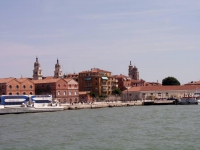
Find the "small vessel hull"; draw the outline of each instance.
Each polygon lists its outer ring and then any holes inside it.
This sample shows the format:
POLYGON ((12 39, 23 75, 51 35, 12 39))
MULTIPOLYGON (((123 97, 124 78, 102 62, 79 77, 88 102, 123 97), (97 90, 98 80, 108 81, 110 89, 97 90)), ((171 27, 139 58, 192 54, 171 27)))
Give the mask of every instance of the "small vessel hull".
POLYGON ((10 108, 0 108, 0 115, 9 114, 16 114, 29 113, 33 113, 48 112, 63 111, 64 109, 64 107, 44 107, 46 108, 38 107, 39 108, 31 107, 15 107, 17 108, 13 107, 8 107, 10 108))

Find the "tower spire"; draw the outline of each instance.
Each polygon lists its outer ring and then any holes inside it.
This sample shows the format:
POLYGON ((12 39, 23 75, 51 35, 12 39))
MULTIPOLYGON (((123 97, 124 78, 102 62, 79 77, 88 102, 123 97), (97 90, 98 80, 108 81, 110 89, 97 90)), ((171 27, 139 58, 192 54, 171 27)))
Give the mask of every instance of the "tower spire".
POLYGON ((33 77, 34 80, 38 80, 42 79, 42 71, 40 67, 40 63, 38 62, 38 58, 36 55, 36 62, 34 64, 33 77))
POLYGON ((57 63, 55 65, 54 77, 57 78, 61 78, 62 77, 62 73, 61 66, 59 63, 58 57, 57 59, 57 63))

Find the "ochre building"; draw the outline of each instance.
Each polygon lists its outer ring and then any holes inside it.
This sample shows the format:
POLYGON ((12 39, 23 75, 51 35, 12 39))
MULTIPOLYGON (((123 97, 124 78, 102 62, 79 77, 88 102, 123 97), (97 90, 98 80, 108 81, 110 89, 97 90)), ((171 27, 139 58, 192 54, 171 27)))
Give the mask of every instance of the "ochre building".
POLYGON ((92 92, 100 96, 107 95, 111 95, 113 90, 117 87, 118 87, 117 80, 114 76, 111 75, 111 72, 99 69, 100 68, 92 68, 92 69, 87 71, 83 71, 79 73, 79 77, 78 81, 79 85, 79 91, 87 91, 92 92))

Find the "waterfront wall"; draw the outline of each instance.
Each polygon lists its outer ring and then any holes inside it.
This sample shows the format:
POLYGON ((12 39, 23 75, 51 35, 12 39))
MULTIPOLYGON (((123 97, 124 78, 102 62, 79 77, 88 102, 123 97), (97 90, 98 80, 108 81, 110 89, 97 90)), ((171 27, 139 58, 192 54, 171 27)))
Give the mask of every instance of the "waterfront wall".
POLYGON ((69 110, 82 109, 94 109, 99 108, 114 107, 120 107, 135 106, 142 106, 143 104, 143 102, 141 101, 136 101, 124 102, 118 101, 116 102, 96 102, 88 104, 89 103, 81 104, 65 105, 63 105, 65 110, 69 110))

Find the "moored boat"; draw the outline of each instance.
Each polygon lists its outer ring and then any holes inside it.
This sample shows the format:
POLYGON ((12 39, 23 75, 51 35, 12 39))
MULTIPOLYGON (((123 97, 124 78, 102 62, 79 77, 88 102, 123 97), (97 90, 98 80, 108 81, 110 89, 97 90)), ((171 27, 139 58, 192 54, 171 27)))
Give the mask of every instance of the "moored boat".
POLYGON ((198 103, 198 102, 196 98, 197 97, 182 97, 180 101, 179 102, 180 105, 197 105, 198 103))
POLYGON ((28 113, 47 112, 59 111, 63 111, 64 109, 65 108, 61 106, 57 103, 54 104, 52 101, 52 96, 50 95, 30 95, 32 96, 24 95, 2 95, 0 98, 0 114, 11 114, 28 113))

